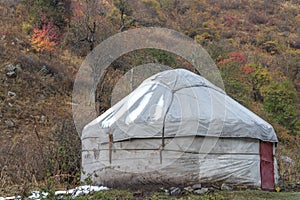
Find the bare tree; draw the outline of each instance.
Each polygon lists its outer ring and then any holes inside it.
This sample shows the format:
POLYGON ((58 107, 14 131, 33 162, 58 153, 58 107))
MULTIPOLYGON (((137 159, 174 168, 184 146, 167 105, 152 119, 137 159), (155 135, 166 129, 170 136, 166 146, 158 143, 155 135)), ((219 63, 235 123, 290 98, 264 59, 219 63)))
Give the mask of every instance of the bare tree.
POLYGON ((76 46, 78 49, 78 46, 82 46, 83 45, 78 43, 80 43, 87 44, 91 52, 94 48, 97 40, 96 35, 100 25, 101 25, 102 20, 101 11, 100 13, 101 5, 101 4, 99 0, 80 0, 73 3, 73 16, 71 21, 71 25, 73 29, 72 31, 73 31, 76 46))
POLYGON ((132 10, 129 5, 128 2, 128 0, 114 0, 113 2, 114 6, 118 9, 120 17, 120 29, 119 29, 121 32, 124 31, 129 28, 129 26, 133 24, 134 22, 134 20, 130 17, 132 14, 132 10))

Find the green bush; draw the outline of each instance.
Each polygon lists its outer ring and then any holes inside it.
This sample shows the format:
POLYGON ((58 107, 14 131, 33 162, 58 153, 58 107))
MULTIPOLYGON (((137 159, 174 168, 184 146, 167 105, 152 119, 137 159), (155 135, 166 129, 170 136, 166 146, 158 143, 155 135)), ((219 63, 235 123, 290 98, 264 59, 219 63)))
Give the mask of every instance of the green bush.
POLYGON ((174 57, 175 56, 170 53, 162 50, 154 49, 148 49, 146 50, 150 53, 149 54, 152 58, 153 59, 159 63, 169 66, 176 66, 176 61, 174 57))
POLYGON ((266 89, 264 96, 264 108, 271 114, 271 118, 275 121, 289 129, 292 133, 296 133, 299 132, 300 125, 298 116, 297 115, 296 105, 297 101, 297 94, 293 85, 291 82, 287 80, 279 83, 271 83, 266 89))
POLYGON ((49 0, 22 0, 22 2, 25 6, 26 11, 28 16, 28 23, 32 26, 37 28, 41 28, 44 22, 43 22, 42 18, 43 14, 47 19, 52 19, 55 25, 61 29, 65 27, 67 24, 67 20, 71 15, 71 13, 69 9, 69 1, 65 0, 55 0, 57 1, 49 0))

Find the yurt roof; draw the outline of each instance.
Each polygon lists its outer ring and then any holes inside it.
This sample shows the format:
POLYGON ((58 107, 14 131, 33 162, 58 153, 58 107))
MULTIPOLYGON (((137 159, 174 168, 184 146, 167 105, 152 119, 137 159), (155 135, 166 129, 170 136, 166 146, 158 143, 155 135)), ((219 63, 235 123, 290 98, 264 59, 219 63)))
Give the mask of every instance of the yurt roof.
POLYGON ((223 90, 217 87, 203 77, 183 69, 175 69, 161 72, 152 76, 144 81, 140 86, 100 116, 84 127, 82 138, 97 137, 103 142, 108 141, 107 134, 113 134, 114 141, 119 141, 137 138, 151 138, 172 137, 201 136, 240 138, 250 138, 259 139, 265 141, 278 142, 276 135, 272 126, 255 114, 228 96, 223 90))

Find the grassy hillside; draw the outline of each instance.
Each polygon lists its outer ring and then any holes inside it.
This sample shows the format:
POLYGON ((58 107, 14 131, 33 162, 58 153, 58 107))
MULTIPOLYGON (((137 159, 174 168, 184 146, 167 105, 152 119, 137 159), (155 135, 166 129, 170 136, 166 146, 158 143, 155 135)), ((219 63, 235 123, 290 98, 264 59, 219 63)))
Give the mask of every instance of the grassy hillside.
MULTIPOLYGON (((290 185, 300 181, 300 139, 300 21, 300 5, 298 0, 277 0, 273 1, 263 0, 236 0, 232 1, 200 0, 94 0, 86 2, 82 0, 36 1, 9 1, 1 0, 0 5, 0 133, 0 193, 15 190, 26 192, 29 188, 38 186, 49 187, 69 187, 79 184, 80 164, 80 141, 72 121, 72 86, 76 73, 85 57, 93 48, 109 37, 119 32, 134 28, 154 26, 170 28, 184 33, 202 45, 209 53, 220 69, 228 94, 272 124, 276 130, 279 140, 277 152, 280 176, 280 188, 291 189, 290 185), (44 42, 43 32, 48 34, 50 41, 44 42), (287 157, 292 159, 287 162, 287 157)), ((104 86, 99 86, 96 97, 100 107, 96 108, 100 114, 110 107, 111 93, 115 82, 133 66, 149 62, 156 62, 175 67, 184 67, 192 70, 191 65, 175 55, 160 51, 142 50, 123 55, 110 66, 104 86)))

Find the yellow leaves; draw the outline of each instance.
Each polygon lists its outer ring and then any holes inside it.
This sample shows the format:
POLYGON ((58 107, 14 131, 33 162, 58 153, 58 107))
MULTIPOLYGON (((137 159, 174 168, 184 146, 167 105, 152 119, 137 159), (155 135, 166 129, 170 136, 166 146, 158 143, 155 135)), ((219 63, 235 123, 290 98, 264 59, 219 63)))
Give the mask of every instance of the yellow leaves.
POLYGON ((31 38, 30 40, 32 47, 36 50, 40 52, 41 51, 53 51, 56 44, 53 40, 52 42, 50 36, 48 36, 46 31, 38 29, 34 29, 34 33, 31 38))
POLYGON ((52 20, 48 21, 47 19, 44 19, 45 23, 43 25, 41 29, 36 28, 32 31, 34 32, 31 37, 30 42, 33 48, 39 52, 48 51, 54 51, 54 47, 55 47, 57 43, 59 43, 61 39, 59 30, 57 26, 55 26, 52 20))
POLYGON ((198 34, 195 36, 195 40, 199 43, 206 39, 211 39, 212 37, 209 33, 205 32, 202 34, 198 34))
POLYGON ((253 66, 255 70, 254 71, 253 75, 257 80, 257 81, 263 85, 264 85, 268 84, 271 80, 271 76, 270 76, 268 71, 265 67, 264 69, 261 65, 258 65, 252 64, 252 68, 253 66))
POLYGON ((265 50, 272 55, 274 55, 278 53, 279 53, 280 47, 278 41, 274 40, 275 41, 267 41, 262 44, 264 45, 262 45, 265 50))
POLYGON ((281 188, 278 186, 276 186, 275 190, 277 191, 275 192, 280 192, 281 188))
POLYGON ((24 33, 29 34, 32 30, 32 25, 30 23, 26 22, 22 22, 22 30, 24 33))

